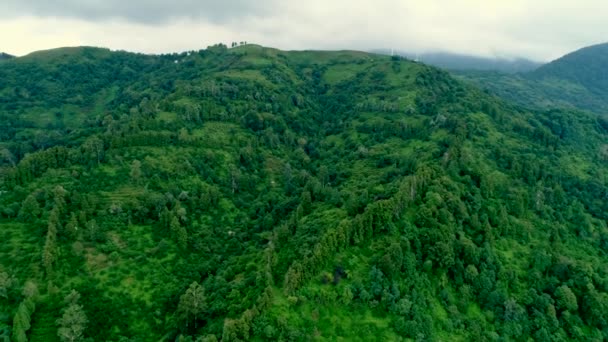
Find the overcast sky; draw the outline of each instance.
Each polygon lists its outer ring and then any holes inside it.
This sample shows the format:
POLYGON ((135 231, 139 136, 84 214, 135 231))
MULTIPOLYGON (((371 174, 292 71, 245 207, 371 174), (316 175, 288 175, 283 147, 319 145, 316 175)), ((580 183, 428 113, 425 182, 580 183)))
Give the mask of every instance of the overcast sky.
POLYGON ((219 42, 245 41, 285 49, 350 49, 367 50, 379 48, 391 48, 413 52, 436 51, 458 52, 484 56, 514 57, 520 56, 542 61, 553 59, 578 48, 608 41, 608 1, 601 0, 300 0, 9 0, 0 0, 0 50, 17 55, 23 55, 33 51, 58 47, 84 45, 151 53, 176 52, 200 49, 219 42))

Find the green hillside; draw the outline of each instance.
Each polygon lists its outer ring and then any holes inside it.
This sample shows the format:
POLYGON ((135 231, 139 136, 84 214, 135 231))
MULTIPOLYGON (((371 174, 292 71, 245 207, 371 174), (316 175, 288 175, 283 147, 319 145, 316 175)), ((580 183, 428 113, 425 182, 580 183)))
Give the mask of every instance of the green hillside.
POLYGON ((155 56, 90 48, 48 50, 4 62, 0 68, 0 259, 0 340, 29 341, 411 341, 606 340, 608 336, 608 122, 587 113, 570 110, 530 111, 495 98, 432 67, 396 58, 351 51, 325 52, 309 51, 289 52, 249 45, 230 49, 220 44, 197 52, 155 56))

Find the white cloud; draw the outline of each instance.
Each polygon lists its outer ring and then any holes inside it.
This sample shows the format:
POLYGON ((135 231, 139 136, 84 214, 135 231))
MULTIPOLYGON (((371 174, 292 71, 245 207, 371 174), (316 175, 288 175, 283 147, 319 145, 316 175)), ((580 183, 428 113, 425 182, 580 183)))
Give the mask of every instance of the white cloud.
POLYGON ((61 46, 90 45, 150 53, 196 50, 218 42, 247 41, 285 49, 354 49, 390 48, 411 51, 441 50, 487 56, 523 56, 541 60, 548 60, 584 46, 601 42, 608 37, 608 26, 604 23, 608 14, 608 2, 597 0, 537 0, 533 1, 525 0, 377 0, 373 1, 347 0, 267 1, 237 0, 220 6, 208 1, 181 0, 171 5, 179 7, 163 11, 162 2, 156 1, 137 12, 133 1, 129 7, 96 7, 97 1, 84 2, 86 6, 73 7, 83 2, 67 1, 72 7, 50 9, 38 2, 30 1, 18 6, 11 0, 12 16, 0 21, 0 30, 5 33, 0 40, 0 50, 19 55, 36 50, 61 46))

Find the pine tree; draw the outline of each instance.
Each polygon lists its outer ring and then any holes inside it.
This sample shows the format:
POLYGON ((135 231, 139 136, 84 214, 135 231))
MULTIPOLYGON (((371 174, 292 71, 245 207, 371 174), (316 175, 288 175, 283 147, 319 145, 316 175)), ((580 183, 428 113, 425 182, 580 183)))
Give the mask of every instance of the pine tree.
POLYGON ((12 340, 19 342, 26 342, 27 338, 26 331, 30 329, 31 325, 31 317, 35 310, 35 301, 38 295, 37 285, 30 281, 25 283, 23 290, 23 294, 25 298, 20 304, 13 319, 13 327, 12 340))
POLYGON ((12 340, 16 342, 26 342, 27 340, 26 331, 30 329, 31 313, 24 300, 19 306, 15 315, 13 319, 13 331, 12 340))

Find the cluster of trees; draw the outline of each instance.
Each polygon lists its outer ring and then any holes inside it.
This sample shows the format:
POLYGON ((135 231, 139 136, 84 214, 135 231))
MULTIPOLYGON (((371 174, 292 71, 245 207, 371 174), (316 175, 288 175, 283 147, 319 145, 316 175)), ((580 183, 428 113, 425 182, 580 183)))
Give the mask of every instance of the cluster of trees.
POLYGON ((246 41, 243 41, 239 42, 233 42, 231 43, 231 47, 234 47, 246 45, 247 43, 246 41))

